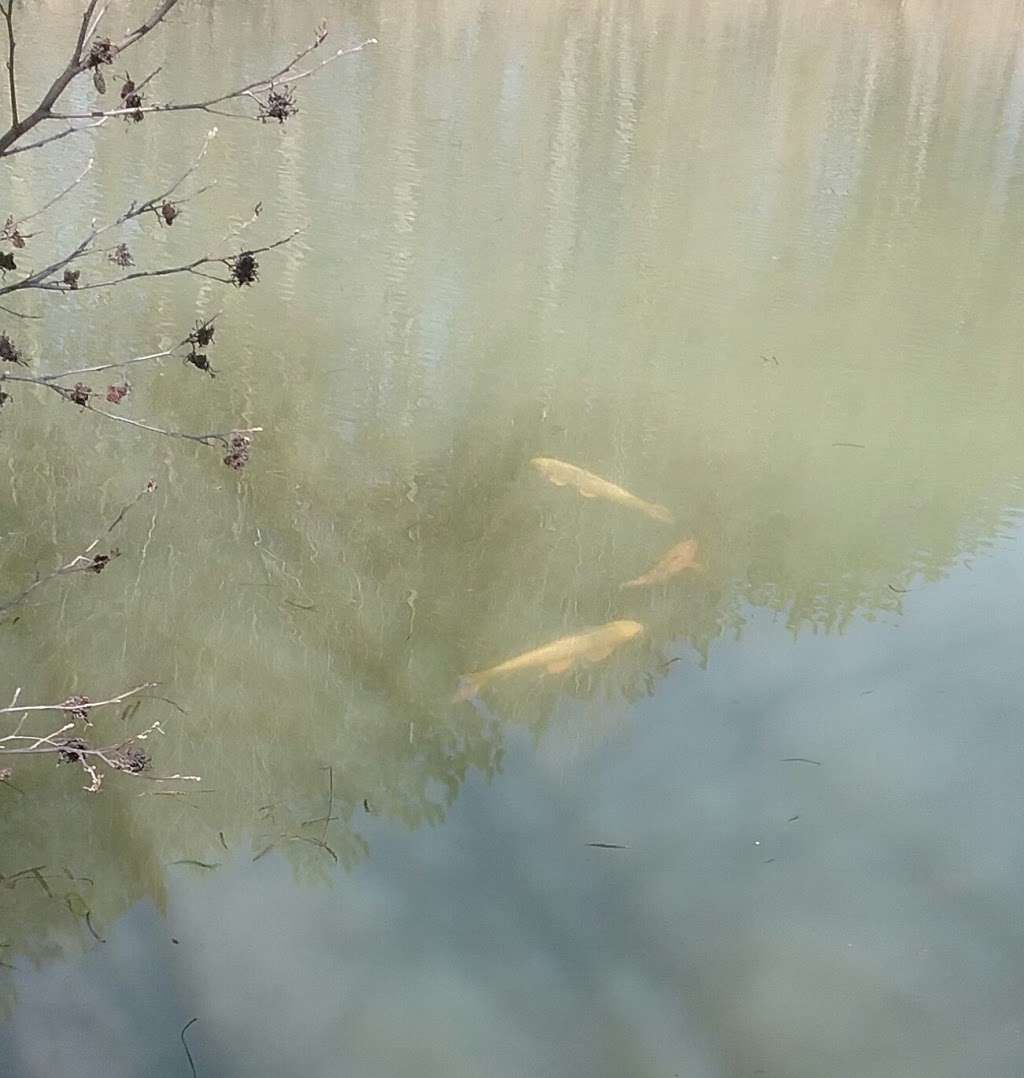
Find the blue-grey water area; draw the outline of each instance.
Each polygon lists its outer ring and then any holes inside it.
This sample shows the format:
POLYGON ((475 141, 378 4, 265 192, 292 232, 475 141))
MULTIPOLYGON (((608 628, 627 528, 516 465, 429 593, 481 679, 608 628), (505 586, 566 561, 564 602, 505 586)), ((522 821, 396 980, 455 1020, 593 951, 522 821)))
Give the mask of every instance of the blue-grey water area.
MULTIPOLYGON (((121 230, 140 268, 299 237, 263 255, 252 288, 181 275, 16 302, 39 321, 3 321, 40 374, 165 349, 217 311, 213 378, 174 357, 127 367, 132 392, 108 411, 181 433, 257 428, 244 470, 224 467, 224 450, 122 424, 20 383, 0 415, 0 600, 99 539, 121 553, 105 570, 50 579, 0 619, 0 706, 112 697, 149 682, 160 684, 92 714, 97 745, 150 729, 147 773, 106 770, 98 793, 81 767, 48 754, 0 760, 14 769, 0 791, 0 1072, 20 1078, 236 1077, 1017 1078, 1024 1072, 1022 625, 1024 14, 1013 0, 978 5, 930 0, 594 0, 313 3, 188 3, 133 53, 131 73, 162 65, 151 100, 192 99, 283 65, 328 14, 333 46, 379 40, 295 85, 299 112, 281 126, 189 113, 112 123, 5 162, 3 213, 28 214, 94 164, 18 257, 27 269, 183 171, 218 124, 193 186, 216 180, 169 228, 150 215, 121 230)), ((18 3, 29 84, 43 86, 77 27, 77 5, 49 0, 42 26, 18 3)), ((46 736, 66 713, 30 713, 23 730, 46 736)), ((97 91, 80 79, 68 103, 86 110, 97 91)), ((147 5, 131 4, 104 17, 126 24, 147 5)), ((22 718, 0 713, 0 739, 22 718)))

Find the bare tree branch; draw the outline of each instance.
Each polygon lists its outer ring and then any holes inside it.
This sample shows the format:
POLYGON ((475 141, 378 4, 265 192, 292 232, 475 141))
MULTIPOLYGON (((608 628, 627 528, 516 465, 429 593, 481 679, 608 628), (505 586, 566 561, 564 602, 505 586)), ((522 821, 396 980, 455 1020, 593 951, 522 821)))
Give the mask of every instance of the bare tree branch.
MULTIPOLYGON (((113 286, 148 277, 160 277, 185 273, 190 273, 227 284, 233 283, 231 277, 222 277, 212 274, 199 272, 200 267, 220 264, 230 267, 238 256, 206 255, 185 264, 153 270, 140 270, 114 278, 96 282, 88 282, 80 284, 77 290, 82 291, 113 286)), ((305 230, 299 227, 286 236, 263 246, 248 248, 245 253, 252 255, 260 254, 273 250, 290 242, 305 230)), ((35 287, 47 290, 66 291, 68 287, 59 282, 51 282, 35 287)))
MULTIPOLYGON (((90 710, 119 703, 149 688, 158 686, 159 682, 147 682, 133 688, 108 699, 94 702, 88 700, 86 705, 90 710)), ((6 714, 16 712, 51 711, 69 712, 69 701, 66 700, 59 704, 51 705, 20 705, 16 703, 12 706, 0 708, 0 714, 6 714)), ((25 738, 30 741, 34 738, 25 738)))
POLYGON ((264 427, 238 428, 228 431, 203 434, 188 433, 164 428, 125 416, 106 411, 86 403, 84 408, 111 420, 124 423, 140 429, 170 437, 192 441, 207 446, 218 444, 229 449, 232 437, 236 435, 245 435, 262 432, 264 427))
POLYGON ((36 149, 71 135, 103 126, 108 118, 104 117, 94 123, 75 126, 70 125, 66 128, 30 143, 21 144, 0 153, 0 157, 7 157, 36 149))
POLYGON ((0 304, 0 311, 1 311, 14 317, 29 320, 38 320, 43 316, 33 315, 18 311, 0 304))
MULTIPOLYGON (((138 745, 154 735, 165 733, 160 720, 116 743, 99 747, 91 746, 81 738, 64 736, 75 727, 75 718, 84 718, 93 708, 120 703, 158 684, 151 681, 103 701, 93 702, 82 696, 73 696, 58 705, 15 706, 21 690, 17 689, 11 707, 0 710, 0 714, 22 711, 21 720, 13 733, 0 738, 0 756, 56 754, 64 761, 78 763, 89 777, 91 783, 84 788, 89 792, 96 792, 101 788, 104 776, 99 766, 158 782, 175 780, 201 782, 199 775, 155 775, 147 773, 150 763, 149 754, 138 745), (46 734, 40 735, 21 733, 30 712, 52 710, 73 715, 73 720, 46 734)), ((11 770, 5 769, 3 782, 9 778, 11 770)))
MULTIPOLYGON (((255 95, 266 92, 276 87, 288 85, 313 75, 329 64, 343 57, 360 52, 371 45, 378 44, 378 38, 369 38, 353 46, 340 48, 320 63, 300 72, 289 74, 293 68, 321 44, 324 38, 318 34, 313 43, 298 53, 283 67, 272 75, 258 79, 232 90, 205 100, 182 103, 167 102, 137 107, 125 107, 114 109, 97 109, 84 112, 70 113, 50 112, 46 118, 65 121, 146 114, 191 111, 215 112, 212 107, 230 101, 246 98, 255 99, 255 95)), ((257 118, 237 113, 218 112, 214 114, 243 119, 257 118)))
POLYGON ((38 376, 12 375, 0 376, 0 380, 18 381, 36 384, 43 384, 82 374, 95 373, 113 369, 118 369, 145 362, 155 361, 173 355, 176 349, 172 348, 135 357, 125 360, 109 362, 88 367, 84 367, 38 376))
MULTIPOLYGON (((90 66, 90 56, 83 56, 84 47, 90 36, 95 31, 98 20, 93 18, 99 0, 88 0, 72 55, 64 68, 54 80, 32 112, 12 124, 8 130, 0 136, 0 157, 6 155, 18 140, 44 120, 52 117, 51 109, 73 80, 90 66)), ((114 54, 122 53, 151 31, 179 1, 177 0, 162 0, 147 20, 118 43, 111 46, 114 54)))
POLYGON ((15 70, 15 54, 16 42, 13 27, 13 12, 14 0, 9 0, 5 6, 0 5, 0 11, 5 19, 8 41, 8 64, 9 88, 11 111, 11 125, 17 125, 19 121, 15 70))
POLYGON ((64 188, 60 192, 38 209, 16 221, 14 225, 19 234, 23 225, 44 213, 74 189, 92 169, 95 159, 90 158, 85 168, 80 175, 64 188))
MULTIPOLYGON (((37 575, 35 580, 14 597, 0 604, 0 615, 4 615, 23 602, 38 588, 56 578, 80 572, 101 573, 119 553, 115 548, 107 553, 93 554, 102 537, 96 537, 84 550, 56 569, 43 576, 37 575)), ((104 533, 108 535, 117 526, 144 495, 152 493, 156 490, 156 484, 151 480, 132 500, 122 507, 117 516, 104 533)), ((10 707, 0 709, 0 714, 22 709, 14 706, 17 701, 17 693, 10 707)))
POLYGON ((11 284, 0 287, 0 295, 8 294, 22 289, 37 288, 65 291, 70 290, 67 286, 48 279, 94 249, 95 242, 99 237, 146 213, 154 212, 175 193, 184 181, 195 173, 217 133, 217 129, 213 128, 208 133, 197 156, 186 170, 163 191, 139 203, 134 202, 116 219, 101 227, 97 228, 94 222, 89 232, 72 250, 41 270, 36 271, 11 284))
MULTIPOLYGON (((86 388, 84 396, 80 396, 76 391, 46 378, 36 378, 31 376, 4 374, 0 380, 22 382, 38 385, 51 390, 85 410, 102 416, 110 420, 168 437, 191 441, 207 446, 219 445, 230 450, 233 438, 263 432, 263 427, 235 428, 227 431, 198 434, 163 428, 147 422, 107 411, 92 404, 88 398, 92 391, 86 388)), ((170 352, 137 358, 138 362, 161 357, 170 352)), ((125 364, 102 365, 100 369, 104 369, 125 364)), ((6 610, 7 606, 0 606, 0 615, 6 610)))

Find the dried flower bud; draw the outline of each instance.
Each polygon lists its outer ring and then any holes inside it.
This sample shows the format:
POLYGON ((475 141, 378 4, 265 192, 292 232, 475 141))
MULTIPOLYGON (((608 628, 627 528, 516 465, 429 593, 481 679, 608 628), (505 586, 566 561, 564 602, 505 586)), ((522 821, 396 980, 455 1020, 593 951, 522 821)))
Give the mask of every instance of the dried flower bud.
POLYGON ((126 380, 122 385, 111 385, 107 387, 106 396, 106 400, 111 403, 117 405, 131 391, 131 384, 126 380))
POLYGON ((92 391, 90 387, 81 382, 77 382, 71 390, 64 390, 69 400, 83 407, 88 404, 92 391))
POLYGON ((77 270, 65 269, 62 280, 64 285, 71 290, 77 290, 79 286, 80 271, 77 270))

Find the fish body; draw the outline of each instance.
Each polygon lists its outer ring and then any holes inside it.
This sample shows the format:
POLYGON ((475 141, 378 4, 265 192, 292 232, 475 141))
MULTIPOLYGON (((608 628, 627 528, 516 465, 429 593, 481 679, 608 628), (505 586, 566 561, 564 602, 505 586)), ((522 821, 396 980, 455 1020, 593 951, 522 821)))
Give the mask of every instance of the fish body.
POLYGON ((667 551, 649 571, 634 579, 623 583, 621 587, 641 587, 665 582, 673 576, 686 570, 703 571, 705 567, 696 561, 698 545, 695 539, 687 539, 677 544, 667 551))
POLYGON ((660 522, 671 523, 673 519, 671 512, 664 506, 644 500, 615 484, 569 463, 552 458, 536 457, 529 462, 546 478, 556 486, 574 486, 582 497, 590 499, 598 498, 638 510, 660 522))
POLYGON ((621 645, 644 632, 644 626, 632 620, 615 620, 599 627, 561 638, 541 647, 526 652, 486 670, 466 675, 461 680, 456 699, 465 700, 475 697, 483 687, 494 679, 531 669, 541 669, 551 674, 563 673, 580 661, 595 663, 606 659, 621 645))

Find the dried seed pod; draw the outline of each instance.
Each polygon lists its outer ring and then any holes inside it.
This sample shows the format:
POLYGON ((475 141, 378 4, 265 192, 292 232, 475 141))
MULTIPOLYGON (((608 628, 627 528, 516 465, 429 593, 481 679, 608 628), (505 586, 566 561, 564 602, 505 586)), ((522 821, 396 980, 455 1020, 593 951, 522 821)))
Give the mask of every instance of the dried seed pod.
POLYGON ((150 765, 150 758, 144 750, 133 742, 125 742, 114 749, 110 755, 112 765, 117 769, 137 774, 145 770, 150 765))
POLYGON ((116 405, 120 403, 125 396, 128 395, 131 389, 131 384, 126 380, 120 385, 111 385, 107 387, 106 398, 108 402, 116 405))
POLYGON ((106 83, 104 75, 98 66, 93 68, 93 72, 92 79, 94 86, 98 93, 105 94, 106 90, 106 83))
POLYGON ((134 265, 134 261, 129 249, 125 243, 119 243, 108 256, 109 260, 122 268, 126 268, 134 265))
POLYGON ((27 365, 24 360, 21 352, 5 333, 0 333, 0 361, 10 362, 17 364, 27 365))
POLYGON ((186 339, 188 343, 200 347, 206 347, 213 341, 215 333, 215 328, 211 322, 201 322, 197 321, 194 328, 188 335, 186 339))
POLYGON ((215 372, 210 365, 207 355, 193 350, 185 357, 185 362, 192 364, 198 369, 210 374, 211 378, 215 376, 215 372))
POLYGON ((61 282, 71 290, 77 290, 79 287, 79 280, 81 271, 68 269, 65 269, 61 282))
POLYGON ((94 40, 91 46, 86 66, 90 68, 95 68, 102 64, 112 64, 117 51, 110 38, 99 38, 94 40))
POLYGON ((259 264, 252 252, 245 251, 241 253, 230 261, 231 276, 234 284, 238 287, 254 284, 259 278, 258 274, 259 264))
POLYGON ((59 756, 63 761, 70 762, 78 762, 85 760, 85 753, 90 747, 86 741, 80 738, 75 737, 64 739, 60 742, 59 756))
POLYGON ((159 213, 164 223, 169 226, 173 225, 175 219, 179 216, 181 211, 170 201, 164 201, 160 208, 159 213))
POLYGON ((265 101, 260 101, 258 117, 263 124, 271 119, 275 119, 281 124, 299 111, 294 96, 292 86, 286 86, 280 90, 271 88, 265 101))
POLYGON ((114 548, 107 554, 101 553, 93 556, 88 570, 98 574, 104 570, 112 560, 120 555, 119 549, 114 548))
POLYGON ((249 447, 252 439, 240 432, 233 432, 229 439, 229 451, 223 459, 224 463, 233 470, 240 471, 245 467, 249 460, 249 447))
POLYGON ((142 95, 137 93, 131 93, 123 98, 124 107, 135 110, 135 111, 125 115, 124 119, 136 122, 141 122, 144 118, 144 114, 142 110, 142 95))
POLYGON ((89 715, 91 700, 83 695, 73 695, 68 698, 61 704, 61 708, 65 711, 69 712, 70 716, 73 721, 82 721, 91 726, 89 715))
POLYGON ((92 391, 90 387, 81 382, 77 382, 71 390, 64 390, 69 400, 83 407, 88 404, 92 391))

